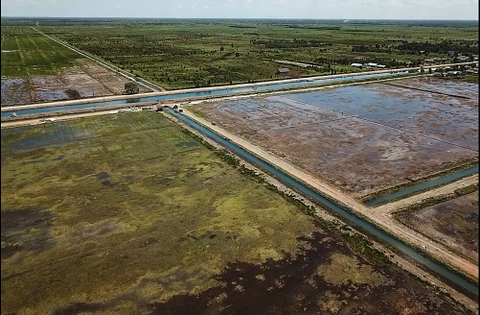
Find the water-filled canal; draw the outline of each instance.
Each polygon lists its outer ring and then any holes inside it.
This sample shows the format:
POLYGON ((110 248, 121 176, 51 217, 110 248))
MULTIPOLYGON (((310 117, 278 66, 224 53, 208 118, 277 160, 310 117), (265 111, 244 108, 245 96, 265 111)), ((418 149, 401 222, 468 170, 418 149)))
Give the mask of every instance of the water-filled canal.
POLYGON ((394 192, 386 194, 364 201, 365 204, 369 206, 375 206, 380 205, 384 203, 407 196, 414 193, 418 192, 451 182, 459 179, 473 174, 478 173, 479 167, 478 165, 472 167, 450 174, 441 177, 435 178, 431 180, 406 187, 394 192))
POLYGON ((444 265, 429 258, 423 254, 418 252, 403 242, 384 232, 373 224, 368 222, 336 203, 326 198, 312 189, 306 186, 297 180, 277 169, 267 162, 262 160, 236 145, 213 132, 207 128, 184 116, 175 112, 170 109, 166 109, 171 113, 204 135, 222 145, 232 151, 243 159, 259 167, 273 175, 279 180, 288 185, 294 187, 307 196, 314 199, 325 207, 336 213, 346 220, 377 238, 381 239, 393 247, 429 268, 434 272, 449 280, 477 297, 478 297, 478 285, 458 272, 449 269, 444 265))
MULTIPOLYGON (((299 87, 322 83, 337 82, 352 80, 362 80, 374 78, 378 78, 409 73, 407 72, 401 72, 389 73, 383 73, 359 75, 325 79, 320 79, 309 81, 303 81, 284 83, 269 84, 245 87, 235 87, 223 89, 197 92, 186 92, 182 93, 145 97, 99 102, 95 102, 86 104, 66 106, 60 106, 21 110, 16 110, 15 112, 18 116, 52 112, 90 108, 104 106, 128 104, 133 104, 141 102, 145 102, 169 100, 184 98, 188 98, 212 96, 246 92, 259 92, 272 89, 289 88, 298 86, 299 87)), ((12 113, 6 111, 1 113, 1 117, 9 117, 12 113)))

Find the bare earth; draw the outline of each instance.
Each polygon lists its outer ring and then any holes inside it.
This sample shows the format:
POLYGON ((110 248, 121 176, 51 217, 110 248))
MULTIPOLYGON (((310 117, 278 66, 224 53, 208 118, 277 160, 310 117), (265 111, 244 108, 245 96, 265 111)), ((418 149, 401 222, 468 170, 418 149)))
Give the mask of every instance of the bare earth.
MULTIPOLYGON (((2 107, 7 106, 49 102, 74 99, 77 97, 72 94, 69 94, 68 90, 73 90, 78 92, 79 98, 86 98, 102 96, 122 95, 125 83, 130 81, 122 76, 105 68, 90 60, 84 59, 75 60, 75 66, 65 69, 61 75, 36 77, 2 79, 1 100, 2 107)), ((140 86, 140 93, 150 91, 145 88, 140 86)))
MULTIPOLYGON (((477 192, 415 211, 408 211, 397 214, 395 218, 409 227, 423 234, 474 261, 478 264, 478 190, 477 192)), ((478 181, 478 176, 469 179, 469 181, 478 181)))

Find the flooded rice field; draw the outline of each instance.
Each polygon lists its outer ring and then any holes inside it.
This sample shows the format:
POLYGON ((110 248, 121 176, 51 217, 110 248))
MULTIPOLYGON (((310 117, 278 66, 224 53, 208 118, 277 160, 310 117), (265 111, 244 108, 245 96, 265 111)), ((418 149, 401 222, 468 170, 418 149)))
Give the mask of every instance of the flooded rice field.
POLYGON ((162 115, 150 111, 91 117, 48 125, 40 125, 2 131, 2 157, 1 232, 2 254, 2 314, 261 314, 367 314, 378 313, 401 314, 471 314, 448 297, 394 265, 359 235, 351 233, 351 229, 332 230, 319 220, 307 215, 268 186, 241 173, 162 115))
POLYGON ((436 78, 426 77, 418 78, 405 80, 401 80, 394 82, 394 84, 408 87, 419 88, 423 90, 427 90, 433 92, 442 93, 452 95, 460 96, 466 98, 474 99, 478 98, 478 94, 479 88, 478 84, 473 83, 461 82, 454 80, 445 80, 436 78))
POLYGON ((476 192, 444 202, 419 210, 402 212, 395 216, 399 221, 413 229, 420 232, 478 263, 478 218, 479 214, 478 191, 476 192))
POLYGON ((8 148, 11 150, 26 152, 49 146, 62 146, 77 141, 90 139, 93 135, 93 131, 82 128, 74 128, 66 124, 50 124, 36 129, 29 127, 21 127, 13 129, 1 129, 2 140, 8 141, 8 148))
MULTIPOLYGON (((466 88, 463 94, 470 95, 468 99, 421 91, 397 86, 408 84, 417 88, 428 89, 429 85, 423 86, 422 84, 425 80, 420 81, 398 80, 393 84, 369 84, 361 87, 356 86, 324 90, 320 92, 306 93, 287 95, 285 97, 331 110, 341 111, 349 115, 353 115, 386 126, 408 132, 413 132, 432 137, 470 149, 478 151, 478 85, 455 82, 458 90, 462 83, 466 88)), ((441 89, 444 80, 431 78, 428 82, 433 85, 438 80, 437 90, 449 92, 449 89, 441 89)))
POLYGON ((199 104, 191 107, 192 111, 294 163, 339 187, 357 196, 364 196, 384 188, 401 184, 474 160, 478 160, 478 101, 472 91, 472 99, 462 99, 376 83, 372 84, 326 89, 315 92, 292 94, 263 98, 199 104))

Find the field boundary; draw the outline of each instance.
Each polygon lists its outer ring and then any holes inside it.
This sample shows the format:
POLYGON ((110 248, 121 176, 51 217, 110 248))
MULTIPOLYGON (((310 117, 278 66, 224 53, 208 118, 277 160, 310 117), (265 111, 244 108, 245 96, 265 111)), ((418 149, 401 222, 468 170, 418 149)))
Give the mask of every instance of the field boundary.
POLYGON ((156 92, 164 90, 164 89, 147 81, 142 79, 140 80, 133 77, 129 74, 126 74, 125 71, 115 66, 106 63, 98 58, 84 52, 72 46, 61 41, 42 32, 38 30, 34 27, 30 27, 34 30, 40 34, 66 47, 87 58, 94 61, 102 66, 123 76, 128 79, 141 85, 147 88, 156 92))

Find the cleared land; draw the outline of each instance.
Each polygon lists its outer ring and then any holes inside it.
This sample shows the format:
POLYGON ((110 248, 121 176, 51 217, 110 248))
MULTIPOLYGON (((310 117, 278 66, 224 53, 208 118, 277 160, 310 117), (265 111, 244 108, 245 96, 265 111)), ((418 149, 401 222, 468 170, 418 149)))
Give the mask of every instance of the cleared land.
POLYGON ((473 60, 473 55, 478 55, 478 22, 428 23, 417 22, 413 24, 392 21, 380 25, 338 21, 324 21, 260 20, 249 21, 223 20, 142 20, 63 21, 59 23, 52 20, 42 21, 38 27, 43 32, 50 34, 143 78, 169 89, 210 86, 271 80, 277 78, 294 77, 361 71, 350 64, 354 62, 376 62, 393 68, 406 67, 409 61, 414 66, 427 59, 435 59, 437 63, 459 61, 447 53, 453 51, 464 56, 469 60, 473 60), (285 60, 316 65, 320 67, 308 67, 288 65, 290 72, 285 76, 275 73, 280 66, 275 60, 285 60))
MULTIPOLYGON (((13 26, 7 27, 2 25, 1 91, 1 100, 2 106, 19 105, 90 97, 97 96, 118 95, 123 93, 125 84, 128 80, 124 77, 108 70, 86 58, 36 32, 29 27, 13 26)), ((141 87, 141 93, 147 90, 141 87)))
MULTIPOLYGON (((411 89, 380 84, 323 89, 317 92, 302 93, 255 99, 213 103, 204 103, 191 106, 192 111, 209 121, 214 121, 220 126, 267 149, 357 197, 361 197, 382 189, 412 181, 466 162, 478 160, 478 86, 466 83, 455 83, 458 89, 464 84, 469 98, 459 98, 411 89)), ((424 79, 409 83, 420 87, 424 79)), ((441 88, 442 81, 437 81, 437 88, 441 88)))
POLYGON ((476 192, 451 200, 433 205, 420 210, 400 212, 394 217, 409 227, 441 243, 473 260, 478 262, 478 218, 479 212, 478 205, 478 190, 476 192))
POLYGON ((370 248, 367 242, 346 232, 333 232, 255 179, 244 175, 158 113, 139 113, 91 117, 69 122, 2 130, 2 200, 2 314, 14 313, 33 314, 45 313, 62 314, 95 313, 110 314, 275 313, 373 313, 450 314, 468 313, 407 274, 370 248))

